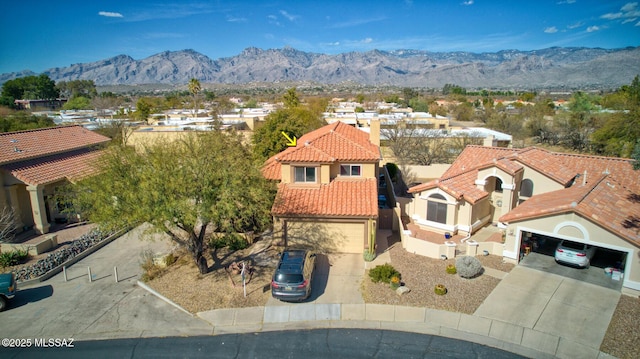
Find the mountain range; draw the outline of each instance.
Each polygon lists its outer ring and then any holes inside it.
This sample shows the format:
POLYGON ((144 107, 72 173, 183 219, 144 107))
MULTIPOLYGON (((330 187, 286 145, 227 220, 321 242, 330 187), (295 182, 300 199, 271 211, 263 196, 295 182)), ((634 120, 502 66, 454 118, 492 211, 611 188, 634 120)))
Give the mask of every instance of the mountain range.
MULTIPOLYGON (((99 61, 52 68, 43 72, 56 82, 82 79, 93 80, 96 85, 185 84, 193 77, 204 83, 238 84, 292 82, 312 82, 324 84, 353 83, 363 85, 385 85, 407 87, 440 88, 446 84, 453 84, 467 88, 516 89, 605 89, 616 88, 629 83, 640 73, 640 47, 630 47, 618 49, 556 47, 530 51, 507 50, 491 53, 451 52, 433 52, 414 50, 351 52, 332 55, 300 51, 289 47, 265 50, 251 47, 232 57, 221 58, 214 60, 193 50, 165 51, 137 61, 126 54, 99 61)), ((37 74, 26 69, 20 72, 0 74, 0 84, 17 77, 37 74)))

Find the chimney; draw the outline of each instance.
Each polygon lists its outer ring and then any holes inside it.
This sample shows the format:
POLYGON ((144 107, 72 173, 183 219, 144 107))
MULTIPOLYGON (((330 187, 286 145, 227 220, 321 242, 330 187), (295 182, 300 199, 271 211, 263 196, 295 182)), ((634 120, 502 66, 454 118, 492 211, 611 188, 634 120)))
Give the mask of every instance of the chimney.
POLYGON ((377 118, 372 118, 370 121, 370 132, 369 134, 370 138, 370 142, 377 146, 380 146, 380 120, 377 118))
POLYGON ((583 182, 582 184, 583 186, 586 185, 587 181, 587 172, 585 169, 583 176, 583 182))
POLYGON ((485 137, 483 142, 483 146, 488 147, 492 147, 496 145, 495 141, 493 140, 496 138, 492 135, 488 135, 490 136, 485 137))

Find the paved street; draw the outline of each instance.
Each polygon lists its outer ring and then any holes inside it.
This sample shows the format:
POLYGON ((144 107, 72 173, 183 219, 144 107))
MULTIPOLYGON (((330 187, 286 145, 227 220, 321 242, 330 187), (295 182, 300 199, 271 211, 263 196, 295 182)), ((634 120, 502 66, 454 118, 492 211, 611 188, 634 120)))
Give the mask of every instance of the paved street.
POLYGON ((203 337, 184 337, 133 339, 124 339, 105 341, 77 342, 74 348, 56 348, 0 349, 0 355, 4 358, 32 358, 36 357, 57 358, 150 358, 159 358, 163 357, 180 358, 289 358, 323 359, 333 357, 344 358, 431 358, 442 357, 466 359, 485 358, 506 359, 523 357, 491 347, 464 341, 429 335, 381 330, 345 329, 316 329, 298 331, 233 334, 203 337))

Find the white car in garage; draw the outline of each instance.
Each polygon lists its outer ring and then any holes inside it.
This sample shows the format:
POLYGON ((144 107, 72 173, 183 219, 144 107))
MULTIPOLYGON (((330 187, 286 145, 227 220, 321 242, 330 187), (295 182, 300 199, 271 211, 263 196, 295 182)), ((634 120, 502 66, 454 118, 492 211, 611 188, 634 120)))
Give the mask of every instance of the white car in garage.
POLYGON ((563 240, 558 245, 555 252, 555 261, 585 268, 589 267, 591 259, 593 258, 596 248, 587 244, 563 240))

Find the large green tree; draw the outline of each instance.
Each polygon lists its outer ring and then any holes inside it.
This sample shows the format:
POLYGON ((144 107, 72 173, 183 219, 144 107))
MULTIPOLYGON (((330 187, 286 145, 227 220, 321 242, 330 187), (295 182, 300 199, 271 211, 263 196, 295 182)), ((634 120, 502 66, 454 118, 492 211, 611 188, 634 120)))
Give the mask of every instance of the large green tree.
POLYGON ((298 107, 288 108, 278 110, 268 115, 265 119, 264 125, 255 130, 252 139, 255 157, 259 160, 264 160, 286 149, 288 140, 283 136, 282 132, 286 133, 289 138, 300 137, 304 134, 320 127, 326 123, 317 115, 312 111, 299 105, 298 107))
POLYGON ((0 132, 8 132, 28 130, 56 126, 52 119, 45 116, 36 116, 24 111, 18 111, 7 109, 0 109, 0 132))
MULTIPOLYGON (((610 116, 603 125, 594 132, 592 138, 596 152, 600 154, 611 156, 630 157, 634 150, 640 137, 640 79, 637 75, 629 86, 624 86, 615 93, 617 112, 610 116)), ((608 103, 611 104, 610 97, 608 103)))
POLYGON ((10 107, 14 107, 14 100, 25 99, 51 100, 57 98, 59 95, 59 91, 56 87, 54 81, 50 79, 47 75, 42 74, 38 76, 31 76, 23 77, 7 81, 3 84, 0 96, 0 104, 10 107))
POLYGON ((274 196, 273 185, 264 178, 252 160, 249 148, 243 144, 242 136, 233 132, 210 131, 212 132, 185 134, 181 139, 173 141, 160 140, 136 149, 124 146, 112 146, 107 149, 97 165, 100 174, 78 183, 73 191, 74 208, 90 220, 110 229, 134 226, 144 222, 152 223, 156 229, 169 235, 172 240, 188 249, 202 274, 208 272, 208 263, 204 256, 206 248, 205 234, 208 228, 215 232, 233 233, 264 230, 270 223, 270 210, 274 196))

